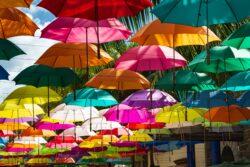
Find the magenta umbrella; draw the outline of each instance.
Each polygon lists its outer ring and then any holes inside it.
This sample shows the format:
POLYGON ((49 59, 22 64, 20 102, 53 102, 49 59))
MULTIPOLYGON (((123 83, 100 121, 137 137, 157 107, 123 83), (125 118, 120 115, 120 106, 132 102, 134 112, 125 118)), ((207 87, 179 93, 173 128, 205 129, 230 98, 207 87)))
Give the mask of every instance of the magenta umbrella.
POLYGON ((66 123, 58 123, 44 122, 40 122, 36 124, 36 128, 38 129, 51 130, 63 130, 68 129, 76 126, 74 124, 66 123))
POLYGON ((160 70, 162 71, 172 69, 172 68, 183 67, 187 65, 187 60, 176 51, 171 48, 164 46, 152 45, 150 46, 141 46, 135 47, 130 49, 126 52, 117 60, 115 65, 117 70, 118 69, 122 69, 136 71, 156 71, 160 70))
POLYGON ((51 23, 45 28, 42 31, 41 37, 43 38, 47 38, 61 41, 67 43, 77 42, 82 43, 98 43, 98 37, 100 43, 104 43, 114 41, 127 39, 131 34, 131 31, 126 28, 120 21, 114 18, 112 18, 104 20, 100 20, 99 23, 99 34, 98 36, 97 29, 97 22, 95 21, 85 19, 65 17, 59 17, 51 23))
POLYGON ((154 116, 146 109, 145 108, 131 107, 124 104, 120 104, 118 105, 113 107, 108 110, 104 115, 105 118, 110 121, 115 121, 123 124, 132 123, 141 123, 150 122, 154 122, 154 116))

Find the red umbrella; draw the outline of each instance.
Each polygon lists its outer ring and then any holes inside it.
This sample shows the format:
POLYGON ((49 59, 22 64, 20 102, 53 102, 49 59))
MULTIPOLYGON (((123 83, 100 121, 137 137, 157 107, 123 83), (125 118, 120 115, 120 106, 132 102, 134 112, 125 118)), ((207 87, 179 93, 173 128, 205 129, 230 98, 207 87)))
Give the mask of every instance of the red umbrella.
POLYGON ((42 7, 52 12, 55 16, 64 17, 70 17, 83 18, 93 20, 100 20, 110 18, 114 18, 112 17, 118 18, 126 16, 134 16, 140 11, 144 9, 153 5, 149 0, 52 0, 54 1, 48 0, 42 0, 38 6, 42 7))

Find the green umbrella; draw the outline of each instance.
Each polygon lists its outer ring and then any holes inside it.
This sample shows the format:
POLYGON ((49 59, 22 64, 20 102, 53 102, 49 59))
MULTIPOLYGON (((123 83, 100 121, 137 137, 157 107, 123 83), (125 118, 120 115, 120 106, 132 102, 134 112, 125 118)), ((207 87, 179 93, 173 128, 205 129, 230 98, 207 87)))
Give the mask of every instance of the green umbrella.
POLYGON ((226 46, 218 46, 211 48, 209 51, 210 62, 211 63, 207 64, 207 61, 208 58, 206 50, 197 55, 189 64, 190 69, 196 72, 222 73, 226 72, 243 71, 244 71, 250 68, 250 51, 246 49, 244 49, 238 50, 232 47, 226 46))
POLYGON ((43 147, 41 148, 34 148, 30 153, 29 151, 29 155, 35 155, 33 156, 38 155, 54 155, 60 152, 67 151, 65 150, 61 150, 57 148, 51 148, 43 147))
POLYGON ((194 26, 199 26, 228 23, 233 22, 238 22, 247 17, 250 16, 250 9, 249 11, 250 1, 248 0, 163 0, 160 4, 155 7, 152 12, 163 22, 173 23, 194 26))
POLYGON ((222 85, 221 90, 238 91, 246 91, 250 90, 250 71, 243 71, 245 72, 240 72, 234 75, 230 78, 222 85))
POLYGON ((250 47, 250 23, 246 23, 237 30, 230 35, 227 39, 222 42, 222 45, 230 46, 234 47, 238 49, 249 49, 250 47))
POLYGON ((0 39, 0 60, 9 60, 14 57, 22 54, 25 54, 20 48, 13 43, 8 40, 4 39, 0 39))
POLYGON ((188 90, 199 91, 212 90, 216 89, 215 82, 209 77, 206 74, 202 73, 193 72, 189 70, 178 70, 180 71, 172 72, 166 72, 163 78, 160 79, 156 84, 156 88, 159 88, 167 90, 188 90), (174 82, 173 78, 176 78, 174 82), (175 75, 175 77, 172 76, 175 75))

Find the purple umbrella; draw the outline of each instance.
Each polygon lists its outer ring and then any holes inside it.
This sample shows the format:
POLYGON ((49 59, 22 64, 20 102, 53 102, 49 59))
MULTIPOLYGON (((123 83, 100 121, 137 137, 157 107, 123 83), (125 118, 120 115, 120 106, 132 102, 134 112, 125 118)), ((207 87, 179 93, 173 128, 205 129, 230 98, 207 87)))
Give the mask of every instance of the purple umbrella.
POLYGON ((146 89, 148 90, 140 90, 132 94, 123 101, 122 104, 125 104, 132 107, 137 107, 154 108, 158 108, 175 104, 177 102, 172 96, 165 92, 155 89, 149 90, 151 89, 146 89), (149 93, 152 93, 152 97, 151 99, 151 94, 149 93))

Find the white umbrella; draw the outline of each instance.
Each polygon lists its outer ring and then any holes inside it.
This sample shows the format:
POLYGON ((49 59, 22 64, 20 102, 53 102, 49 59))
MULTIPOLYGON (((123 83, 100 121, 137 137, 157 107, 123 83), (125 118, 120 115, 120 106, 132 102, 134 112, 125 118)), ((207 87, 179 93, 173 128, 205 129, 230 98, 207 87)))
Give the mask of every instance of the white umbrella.
POLYGON ((11 93, 18 88, 22 87, 24 85, 16 85, 14 81, 2 80, 0 82, 0 103, 2 103, 7 96, 11 93))
POLYGON ((65 130, 59 135, 62 136, 70 136, 79 137, 90 136, 94 136, 97 134, 94 132, 89 130, 91 129, 79 126, 75 126, 77 127, 73 127, 65 130))
POLYGON ((42 137, 38 136, 32 137, 33 136, 29 136, 27 137, 18 137, 14 139, 14 143, 27 144, 45 144, 48 142, 42 137))
MULTIPOLYGON (((92 130, 96 131, 105 130, 111 130, 115 128, 121 128, 122 126, 117 122, 111 121, 107 121, 106 118, 102 117, 98 117, 100 118, 92 118, 91 122, 92 130)), ((82 127, 87 128, 91 127, 90 126, 90 120, 85 121, 82 125, 82 127)))
POLYGON ((55 108, 52 114, 51 113, 51 118, 64 121, 65 122, 76 122, 85 121, 89 119, 91 117, 99 117, 99 113, 97 109, 93 107, 83 107, 70 105, 66 105, 63 107, 61 106, 56 109, 55 108))

